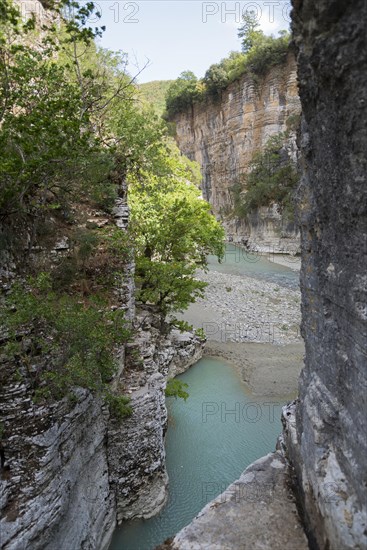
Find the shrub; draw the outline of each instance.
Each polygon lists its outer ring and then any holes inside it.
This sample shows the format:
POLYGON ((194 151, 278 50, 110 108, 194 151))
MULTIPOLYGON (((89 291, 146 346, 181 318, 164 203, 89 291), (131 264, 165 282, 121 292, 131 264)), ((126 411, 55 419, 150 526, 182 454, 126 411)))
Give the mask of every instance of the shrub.
POLYGON ((120 419, 131 415, 133 411, 131 406, 129 404, 131 400, 130 397, 123 395, 108 394, 106 398, 111 413, 115 418, 120 419))
POLYGON ((272 66, 280 64, 285 62, 289 48, 289 42, 290 38, 288 34, 286 33, 277 38, 270 36, 263 36, 247 54, 244 69, 246 70, 254 76, 261 76, 272 66))
POLYGON ((185 390, 184 388, 188 388, 188 384, 185 383, 178 379, 174 378, 168 380, 165 392, 166 397, 170 397, 181 398, 185 400, 186 401, 189 396, 189 395, 185 390))
POLYGON ((293 219, 294 213, 294 209, 293 198, 294 190, 299 178, 296 168, 288 156, 284 148, 286 134, 281 133, 270 138, 267 143, 263 151, 256 153, 253 157, 249 165, 249 172, 244 176, 243 180, 232 186, 231 190, 234 202, 234 214, 238 217, 242 219, 246 218, 251 212, 262 206, 270 206, 275 203, 278 204, 283 215, 289 219, 293 219))
POLYGON ((52 288, 51 274, 41 273, 37 278, 28 280, 26 285, 15 284, 6 298, 0 321, 7 333, 7 343, 5 347, 5 354, 10 360, 15 356, 20 365, 23 373, 31 382, 37 399, 60 399, 67 395, 72 395, 73 387, 80 386, 103 395, 109 395, 108 384, 117 369, 115 353, 117 347, 126 342, 130 334, 126 326, 123 313, 120 309, 112 310, 103 297, 95 294, 89 301, 78 296, 55 292, 52 288), (26 336, 28 344, 25 348, 22 336, 26 336))
POLYGON ((196 329, 195 330, 195 335, 201 339, 202 340, 206 340, 206 336, 205 332, 203 328, 198 328, 196 329))
POLYGON ((175 318, 173 318, 171 322, 171 325, 179 329, 181 333, 182 332, 189 332, 193 330, 193 325, 189 324, 188 322, 183 320, 179 320, 175 318))

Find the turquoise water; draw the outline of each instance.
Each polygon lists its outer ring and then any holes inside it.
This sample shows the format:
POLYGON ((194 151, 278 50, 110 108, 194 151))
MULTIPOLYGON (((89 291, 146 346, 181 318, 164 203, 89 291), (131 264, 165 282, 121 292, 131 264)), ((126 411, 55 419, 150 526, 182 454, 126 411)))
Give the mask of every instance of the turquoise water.
POLYGON ((125 523, 115 531, 110 550, 150 550, 177 532, 191 521, 206 503, 222 492, 230 483, 237 479, 245 468, 256 459, 274 450, 277 437, 281 430, 280 415, 281 407, 287 399, 272 400, 251 397, 241 380, 238 372, 234 367, 216 359, 204 358, 178 378, 189 384, 189 399, 185 401, 168 398, 169 424, 166 439, 167 467, 170 480, 168 503, 158 516, 147 520, 133 520, 125 523))
MULTIPOLYGON (((166 439, 167 469, 170 481, 168 501, 161 513, 148 520, 133 520, 125 523, 115 531, 109 550, 151 550, 189 523, 202 508, 238 477, 248 465, 258 458, 274 450, 277 437, 281 431, 280 414, 282 405, 286 403, 287 398, 275 400, 254 398, 247 390, 236 368, 220 360, 204 358, 178 378, 189 384, 189 398, 186 403, 181 400, 168 399, 169 424, 166 439)), ((216 257, 208 257, 209 269, 225 273, 248 276, 296 289, 299 284, 299 274, 291 270, 292 258, 289 258, 289 268, 269 261, 268 256, 250 253, 235 245, 228 243, 223 261, 219 264, 216 257)))
POLYGON ((208 261, 209 269, 212 270, 235 275, 243 275, 279 284, 279 285, 294 288, 298 288, 299 284, 299 273, 291 269, 292 265, 300 260, 291 256, 284 257, 289 263, 289 267, 277 264, 268 259, 272 254, 262 255, 258 253, 250 252, 233 244, 227 244, 224 257, 220 264, 215 256, 209 256, 208 261))

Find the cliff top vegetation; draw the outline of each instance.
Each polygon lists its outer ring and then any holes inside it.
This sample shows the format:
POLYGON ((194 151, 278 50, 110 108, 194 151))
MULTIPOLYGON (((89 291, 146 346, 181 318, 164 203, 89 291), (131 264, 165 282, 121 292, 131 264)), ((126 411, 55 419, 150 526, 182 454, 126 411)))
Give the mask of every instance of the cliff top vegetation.
POLYGON ((183 111, 196 102, 203 101, 208 98, 216 99, 233 82, 237 80, 244 74, 248 74, 256 81, 271 67, 285 62, 289 51, 290 35, 285 31, 279 31, 279 37, 267 36, 260 30, 254 13, 250 12, 244 15, 243 23, 238 32, 238 36, 242 39, 242 52, 231 52, 227 58, 222 59, 219 63, 211 65, 202 79, 198 79, 192 71, 184 71, 169 87, 166 96, 166 109, 165 118, 170 119, 177 113, 183 111))

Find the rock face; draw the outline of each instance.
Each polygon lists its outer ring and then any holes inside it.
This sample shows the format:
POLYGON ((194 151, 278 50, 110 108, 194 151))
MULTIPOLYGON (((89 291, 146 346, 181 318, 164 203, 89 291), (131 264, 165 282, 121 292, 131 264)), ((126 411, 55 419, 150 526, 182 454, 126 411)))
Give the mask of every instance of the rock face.
POLYGON ((366 353, 367 331, 366 299, 367 267, 367 195, 366 191, 367 105, 365 94, 367 86, 367 38, 365 30, 367 6, 365 1, 345 2, 341 0, 294 1, 293 28, 298 54, 299 87, 303 113, 302 136, 303 175, 301 193, 302 268, 301 272, 302 310, 303 315, 302 330, 306 348, 305 366, 300 380, 298 405, 289 411, 287 427, 289 453, 297 472, 305 515, 314 539, 320 548, 366 548, 367 410, 367 368, 366 353))
MULTIPOLYGON (((302 248, 301 288, 302 294, 302 332, 306 348, 305 365, 299 382, 299 399, 284 408, 282 421, 284 428, 280 447, 291 466, 288 482, 292 481, 310 547, 318 550, 367 549, 367 499, 366 490, 367 468, 367 364, 366 353, 367 331, 366 297, 367 269, 367 189, 366 185, 367 105, 365 94, 367 87, 367 36, 365 30, 367 7, 366 1, 346 2, 339 0, 293 0, 293 31, 298 53, 298 68, 300 95, 303 113, 301 144, 303 176, 299 195, 302 248)), ((242 503, 234 503, 232 485, 223 504, 219 498, 209 504, 194 521, 164 547, 186 550, 210 548, 276 548, 283 534, 278 523, 272 531, 273 539, 246 546, 256 529, 259 517, 264 525, 257 500, 250 510, 242 503)), ((257 472, 257 463, 253 463, 234 486, 248 479, 249 472, 257 472)), ((280 548, 302 548, 302 542, 281 543, 280 548)), ((283 507, 274 512, 278 521, 282 521, 283 507)), ((267 524, 273 503, 265 513, 267 524)))
POLYGON ((165 503, 168 480, 165 464, 164 436, 167 428, 167 412, 165 404, 165 389, 167 378, 184 371, 201 357, 205 342, 191 333, 182 334, 175 330, 164 336, 155 316, 143 310, 138 317, 136 322, 140 327, 129 355, 134 359, 126 368, 121 378, 121 384, 129 389, 134 415, 125 419, 122 425, 113 421, 109 423, 108 436, 108 459, 111 485, 116 497, 118 522, 136 517, 148 518, 156 514, 165 503))
MULTIPOLYGON (((290 52, 286 63, 271 68, 262 80, 255 82, 250 75, 244 75, 237 81, 233 83, 223 92, 220 101, 209 100, 204 103, 195 104, 191 110, 175 115, 176 137, 180 150, 191 159, 197 161, 201 167, 203 178, 202 189, 204 198, 209 201, 215 214, 224 221, 228 237, 238 242, 242 242, 258 248, 274 251, 296 251, 299 245, 298 230, 295 224, 284 222, 276 208, 262 208, 246 223, 237 219, 231 219, 227 216, 233 208, 233 199, 230 189, 248 169, 248 165, 254 153, 262 149, 270 136, 286 130, 295 120, 301 111, 297 88, 296 65, 294 55, 290 52)), ((295 159, 297 152, 294 132, 288 142, 288 154, 295 159)))
POLYGON ((11 436, 6 440, 5 467, 1 473, 1 490, 0 507, 2 514, 0 529, 1 548, 8 550, 25 550, 29 548, 53 550, 87 549, 102 549, 107 546, 117 521, 134 517, 151 517, 165 504, 168 479, 165 467, 164 437, 167 425, 167 415, 164 392, 169 368, 172 363, 173 375, 178 371, 182 372, 201 357, 204 342, 190 333, 182 335, 175 331, 165 336, 146 319, 135 344, 139 347, 145 369, 122 369, 119 381, 131 395, 133 415, 121 423, 111 418, 101 399, 96 399, 86 390, 78 390, 76 406, 65 400, 50 407, 40 407, 31 402, 31 388, 16 382, 8 368, 1 378, 1 392, 0 399, 4 423, 11 423, 11 436))
POLYGON ((192 522, 175 536, 171 544, 164 546, 175 550, 205 550, 209 548, 215 550, 230 550, 237 548, 244 550, 261 550, 265 549, 280 550, 308 550, 308 543, 298 516, 295 500, 288 484, 289 480, 288 465, 281 452, 274 452, 256 461, 245 470, 239 479, 227 488, 225 492, 208 504, 192 522))
MULTIPOLYGON (((108 428, 110 421, 108 409, 101 398, 84 389, 76 389, 73 403, 66 398, 47 406, 38 404, 33 399, 34 389, 30 378, 19 374, 24 371, 24 364, 19 358, 9 359, 0 354, 0 398, 1 420, 0 448, 2 452, 0 474, 0 508, 1 512, 0 531, 1 548, 8 550, 25 550, 29 548, 53 550, 57 548, 61 550, 106 548, 116 523, 116 499, 111 487, 108 460, 108 428)), ((115 289, 121 308, 127 310, 126 318, 130 320, 134 313, 134 262, 129 260, 124 267, 124 283, 115 289)), ((47 256, 51 264, 69 250, 68 238, 57 238, 52 248, 35 247, 30 260, 36 265, 39 258, 47 256)), ((115 222, 122 231, 127 229, 128 213, 126 202, 126 189, 122 188, 116 205, 115 222)), ((123 370, 125 350, 123 345, 119 351, 119 370, 116 379, 123 370)), ((94 217, 88 221, 98 225, 109 221, 101 218, 101 213, 94 212, 94 217)), ((5 270, 5 279, 1 281, 6 289, 14 275, 5 270)), ((6 341, 5 335, 1 334, 1 345, 6 341)), ((41 360, 47 362, 47 356, 41 360)))
MULTIPOLYGON (((125 318, 137 324, 137 336, 134 345, 139 355, 139 363, 134 365, 126 361, 124 345, 119 351, 119 369, 111 384, 114 390, 130 394, 133 411, 132 416, 120 422, 111 417, 103 400, 82 389, 76 390, 75 403, 66 398, 47 407, 34 403, 32 382, 18 374, 23 365, 0 354, 0 462, 0 545, 3 550, 56 549, 103 550, 108 545, 117 520, 133 517, 150 517, 165 503, 167 479, 165 464, 164 438, 167 422, 164 392, 170 365, 172 376, 190 366, 200 358, 204 342, 192 333, 181 334, 175 330, 164 335, 160 325, 148 311, 135 320, 134 281, 134 262, 132 258, 125 263, 123 281, 115 289, 120 307, 125 310, 125 318)), ((123 231, 127 229, 129 218, 126 190, 123 186, 113 212, 115 224, 123 231)), ((60 238, 49 251, 40 247, 33 254, 55 256, 67 253, 69 246, 67 238, 60 238)), ((8 268, 1 275, 7 279, 4 288, 8 286, 12 276, 8 268)), ((87 223, 105 224, 96 213, 87 223)), ((0 343, 4 344, 6 337, 0 333, 0 343)))
POLYGON ((25 384, 13 383, 11 373, 7 370, 6 379, 2 379, 1 405, 4 421, 11 422, 12 430, 5 447, 6 468, 2 469, 0 506, 2 514, 0 529, 1 548, 12 550, 25 550, 31 547, 52 549, 95 548, 111 535, 114 524, 114 502, 109 487, 105 437, 108 417, 108 413, 103 411, 100 400, 95 400, 87 390, 80 390, 77 405, 71 408, 66 399, 53 407, 40 407, 33 404, 30 398, 30 389, 25 384))
MULTIPOLYGON (((125 314, 125 318, 129 321, 133 320, 135 316, 135 283, 134 279, 135 271, 135 262, 133 252, 130 257, 125 266, 125 276, 118 289, 117 289, 121 306, 124 310, 125 314)), ((117 198, 113 212, 115 223, 117 227, 124 231, 128 231, 130 212, 127 200, 127 188, 125 182, 124 185, 123 192, 121 197, 117 198)))

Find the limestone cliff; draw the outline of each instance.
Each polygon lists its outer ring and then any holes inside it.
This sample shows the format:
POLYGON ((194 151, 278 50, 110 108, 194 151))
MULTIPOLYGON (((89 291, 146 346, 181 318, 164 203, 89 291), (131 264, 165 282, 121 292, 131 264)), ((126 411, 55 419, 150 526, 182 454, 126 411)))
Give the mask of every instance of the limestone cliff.
MULTIPOLYGON (((249 223, 237 219, 230 215, 233 205, 233 198, 230 189, 248 169, 248 165, 255 152, 262 150, 269 137, 287 129, 300 113, 300 104, 298 95, 295 58, 293 53, 289 53, 285 64, 272 67, 263 78, 256 80, 249 75, 245 74, 223 91, 220 100, 208 100, 203 103, 195 103, 190 110, 177 114, 175 118, 177 143, 182 153, 200 164, 203 178, 202 189, 204 198, 209 201, 215 214, 224 220, 228 238, 264 249, 294 251, 299 247, 298 230, 295 224, 284 222, 276 208, 261 208, 251 219, 249 223)), ((288 141, 288 152, 295 160, 297 153, 294 131, 288 141)))
POLYGON ((129 359, 120 381, 128 391, 133 409, 133 415, 125 419, 122 424, 115 421, 110 422, 108 430, 108 457, 111 488, 115 496, 117 509, 117 522, 138 517, 148 518, 156 514, 166 502, 168 479, 166 469, 164 439, 167 427, 167 411, 165 403, 165 390, 167 378, 187 369, 201 357, 204 341, 191 333, 181 333, 175 329, 164 334, 157 317, 146 309, 138 313, 135 323, 137 327, 135 340, 129 347, 129 359))
POLYGON ((67 399, 48 407, 35 405, 31 399, 31 388, 24 383, 20 384, 9 370, 2 371, 0 399, 3 420, 7 437, 2 439, 6 462, 1 469, 0 487, 1 491, 0 508, 2 518, 0 524, 0 543, 3 550, 49 549, 103 549, 107 546, 117 521, 134 517, 149 517, 155 514, 165 502, 168 479, 165 466, 164 437, 167 425, 167 415, 164 392, 168 369, 172 363, 179 368, 187 367, 200 358, 203 342, 190 334, 183 338, 175 332, 164 336, 146 320, 145 327, 139 331, 139 348, 142 353, 146 370, 127 365, 121 372, 119 382, 124 384, 132 399, 133 415, 121 423, 110 417, 107 407, 87 390, 77 390, 77 404, 71 405, 67 399))
MULTIPOLYGON (((98 384, 84 384, 84 389, 74 386, 85 381, 75 378, 69 395, 61 399, 65 392, 36 399, 42 373, 50 373, 67 348, 68 339, 62 348, 42 347, 38 341, 46 331, 50 341, 56 338, 47 325, 38 324, 37 316, 32 310, 27 325, 18 325, 13 335, 1 317, 0 345, 0 548, 6 550, 103 550, 108 546, 116 521, 128 517, 149 517, 165 502, 167 478, 165 463, 164 437, 166 426, 165 389, 169 367, 179 369, 192 364, 201 354, 203 341, 192 334, 162 333, 161 327, 147 322, 148 314, 136 321, 133 255, 126 236, 129 220, 126 185, 117 161, 117 169, 108 173, 109 181, 116 183, 117 198, 113 209, 91 199, 84 190, 67 198, 67 208, 41 209, 45 213, 17 218, 13 213, 0 219, 0 309, 6 304, 12 313, 23 308, 7 302, 16 282, 24 284, 27 277, 42 272, 64 275, 63 289, 77 304, 87 308, 89 299, 99 298, 97 289, 108 291, 108 299, 99 301, 109 311, 122 310, 135 339, 134 345, 109 346, 117 355, 117 371, 103 378, 103 385, 109 383, 109 397, 121 394, 131 396, 132 416, 120 422, 111 414, 98 384), (81 241, 74 240, 79 232, 83 236, 94 234, 97 238, 89 242, 94 262, 83 268, 83 277, 78 279, 80 264, 77 255, 81 241), (107 230, 123 241, 123 253, 117 258, 107 253, 108 245, 95 234, 107 230), (14 339, 21 344, 18 350, 7 349, 7 344, 14 339), (132 361, 133 351, 141 356, 141 363, 132 361), (98 275, 98 286, 90 284, 92 277, 98 275), (35 230, 40 219, 44 222, 41 232, 35 230), (17 234, 17 239, 6 238, 17 234)), ((34 12, 38 26, 55 20, 47 10, 47 2, 16 1, 24 18, 34 12)), ((59 375, 67 371, 67 362, 60 360, 59 375)), ((37 49, 38 33, 28 38, 37 49)), ((83 338, 93 328, 89 319, 83 338)), ((71 335, 79 323, 79 318, 73 326, 69 325, 71 335)), ((46 300, 44 295, 37 295, 38 302, 46 300)), ((93 342, 85 345, 88 354, 93 342)), ((98 378, 98 373, 94 371, 92 377, 98 378)))
POLYGON ((303 168, 301 195, 302 270, 301 275, 302 303, 302 332, 306 348, 305 365, 299 385, 300 402, 288 417, 293 420, 288 427, 289 454, 296 469, 302 493, 302 501, 308 523, 319 548, 367 548, 367 502, 366 488, 367 470, 367 368, 366 349, 367 335, 366 290, 367 251, 366 136, 367 114, 365 94, 367 86, 367 41, 365 29, 367 6, 365 1, 345 2, 341 0, 294 1, 293 28, 298 54, 298 76, 303 115, 301 143, 303 168))
MULTIPOLYGON (((24 366, 24 361, 16 355, 13 359, 1 354, 0 363, 1 452, 0 485, 1 492, 0 505, 1 516, 0 527, 0 538, 1 548, 14 550, 37 549, 103 548, 107 545, 115 525, 116 509, 114 494, 111 489, 108 462, 107 430, 110 418, 108 408, 101 397, 94 395, 86 389, 76 389, 73 402, 67 398, 49 403, 37 403, 34 397, 34 385, 24 366)), ((60 238, 55 228, 55 241, 51 247, 35 246, 28 259, 27 267, 36 266, 45 261, 54 266, 69 253, 68 237, 60 238)), ((124 283, 115 289, 118 296, 119 307, 128 311, 126 317, 131 319, 134 313, 134 289, 133 280, 134 264, 129 260, 124 267, 125 275, 124 283)), ((111 223, 115 222, 122 231, 126 231, 128 220, 128 208, 126 202, 126 190, 122 188, 111 223)), ((16 276, 18 260, 12 259, 11 270, 5 268, 1 275, 1 289, 5 294, 16 276)), ((106 224, 106 213, 90 210, 88 223, 106 224)), ((50 358, 46 355, 35 359, 30 354, 33 370, 41 368, 50 358)), ((123 346, 119 351, 119 370, 116 379, 123 373, 125 350, 123 346)), ((26 355, 31 347, 30 340, 25 339, 22 345, 26 355)), ((1 344, 6 343, 6 333, 1 333, 1 344)))

